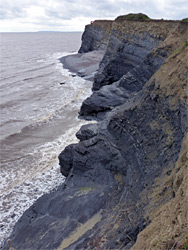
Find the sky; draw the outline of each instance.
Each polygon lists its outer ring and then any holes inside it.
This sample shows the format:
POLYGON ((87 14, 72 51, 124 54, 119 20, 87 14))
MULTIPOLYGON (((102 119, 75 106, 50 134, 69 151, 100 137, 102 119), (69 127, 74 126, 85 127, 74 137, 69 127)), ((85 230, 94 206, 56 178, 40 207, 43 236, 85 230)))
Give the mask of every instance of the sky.
POLYGON ((188 17, 188 0, 0 0, 0 32, 24 32, 47 31, 83 31, 85 26, 94 20, 101 19, 114 19, 118 16, 130 13, 142 13, 147 14, 150 18, 159 19, 175 19, 173 20, 182 19, 188 17))

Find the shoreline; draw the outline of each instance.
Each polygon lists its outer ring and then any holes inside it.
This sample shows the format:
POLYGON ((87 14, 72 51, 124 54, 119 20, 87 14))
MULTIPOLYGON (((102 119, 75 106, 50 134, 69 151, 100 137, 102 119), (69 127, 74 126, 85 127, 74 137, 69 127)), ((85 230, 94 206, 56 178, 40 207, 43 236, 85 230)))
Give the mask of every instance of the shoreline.
MULTIPOLYGON (((7 210, 9 205, 7 201, 7 196, 12 196, 11 201, 19 200, 19 212, 14 209, 9 212, 11 213, 7 215, 8 211, 4 216, 4 212, 1 216, 2 222, 1 220, 0 245, 0 249, 6 244, 7 236, 9 237, 12 233, 14 229, 15 225, 27 210, 42 196, 48 193, 51 193, 59 187, 63 185, 65 178, 60 172, 60 167, 58 163, 58 155, 61 150, 72 143, 76 143, 78 140, 76 137, 76 133, 80 128, 82 126, 89 122, 79 119, 74 126, 68 129, 69 134, 66 139, 66 133, 64 133, 57 138, 57 144, 61 146, 61 148, 59 148, 56 155, 56 159, 54 163, 50 168, 43 172, 39 172, 30 179, 28 178, 21 183, 15 185, 9 192, 7 191, 1 194, 2 200, 5 205, 3 205, 7 210), (16 190, 21 193, 25 188, 29 194, 29 196, 25 198, 24 193, 17 198, 16 194, 16 190), (4 223, 4 220, 7 220, 7 216, 9 221, 8 222, 9 226, 5 228, 6 223, 4 223), (35 191, 34 188, 37 185, 37 189, 35 191), (31 189, 34 190, 32 196, 31 189), (49 175, 53 177, 49 179, 49 175), (43 183, 42 178, 45 178, 43 183), (50 180, 50 185, 47 184, 50 180), (60 141, 64 143, 61 145, 60 141), (23 206, 23 200, 25 201, 23 206), (40 184, 38 183, 40 179, 40 184), (37 194, 40 193, 40 195, 37 194)), ((83 90, 85 89, 85 95, 82 90, 80 94, 78 99, 76 94, 75 100, 82 98, 81 103, 84 101, 87 96, 86 93, 90 93, 92 87, 90 81, 89 83, 80 78, 80 80, 74 79, 66 70, 66 74, 76 83, 73 84, 78 84, 78 81, 83 83, 83 90)), ((14 134, 14 137, 20 135, 22 133, 17 133, 19 134, 14 134)), ((63 64, 63 68, 70 70, 69 68, 65 68, 63 64)), ((39 147, 43 149, 43 144, 39 147)), ((78 113, 75 118, 78 119, 78 113)), ((80 87, 77 87, 78 92, 80 87)), ((68 63, 65 64, 70 67, 68 63)), ((65 80, 69 82, 68 78, 65 80)), ((55 140, 51 142, 56 142, 55 140)), ((15 206, 11 205, 13 208, 15 206)), ((72 56, 68 55, 67 57, 72 56)), ((26 132, 24 128, 25 134, 26 132)))
POLYGON ((98 50, 90 52, 79 54, 79 53, 62 57, 59 59, 62 64, 64 69, 68 69, 71 73, 74 73, 80 77, 82 77, 86 80, 93 81, 94 79, 95 74, 97 71, 99 67, 99 65, 105 53, 105 50, 98 50))

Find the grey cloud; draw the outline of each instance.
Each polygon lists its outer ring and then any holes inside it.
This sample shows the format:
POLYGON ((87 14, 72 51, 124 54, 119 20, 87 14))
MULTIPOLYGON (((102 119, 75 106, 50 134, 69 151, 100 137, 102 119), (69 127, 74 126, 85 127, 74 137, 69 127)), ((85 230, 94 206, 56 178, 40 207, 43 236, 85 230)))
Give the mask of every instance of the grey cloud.
POLYGON ((3 8, 0 8, 0 19, 11 19, 23 17, 26 15, 25 9, 24 11, 23 9, 18 7, 5 8, 1 7, 3 8))
POLYGON ((58 21, 60 22, 53 20, 49 20, 49 19, 44 22, 43 23, 44 19, 39 19, 36 21, 32 22, 32 23, 37 25, 44 26, 56 27, 59 26, 57 27, 67 26, 67 24, 62 24, 62 22, 58 21))
POLYGON ((115 18, 117 16, 121 14, 125 14, 131 12, 143 12, 151 16, 155 17, 161 15, 161 17, 165 15, 172 18, 175 16, 182 16, 187 10, 187 4, 185 0, 165 0, 165 4, 162 10, 158 0, 154 0, 118 0, 114 1, 106 0, 89 0, 85 1, 81 0, 53 0, 53 2, 42 0, 39 1, 35 0, 19 0, 19 2, 15 0, 10 1, 2 3, 1 15, 2 19, 11 18, 23 17, 26 13, 24 12, 24 8, 28 8, 31 6, 38 6, 42 7, 45 11, 46 15, 50 18, 54 18, 66 20, 81 16, 88 17, 102 18, 111 17, 115 18))
POLYGON ((126 14, 131 12, 135 13, 142 12, 146 14, 152 18, 162 18, 162 17, 171 19, 179 17, 180 18, 186 15, 186 0, 180 0, 180 4, 177 0, 166 0, 163 9, 158 1, 145 0, 139 1, 141 0, 117 0, 113 2, 108 0, 88 0, 87 2, 83 2, 83 0, 73 0, 70 2, 67 0, 61 1, 57 0, 58 6, 55 8, 46 9, 46 14, 51 18, 63 19, 66 20, 81 16, 95 18, 105 18, 109 17, 114 18, 119 15, 126 14))
POLYGON ((29 18, 26 10, 33 6, 38 7, 42 7, 46 16, 38 17, 31 21, 35 22, 35 24, 54 26, 62 25, 63 21, 68 25, 68 20, 85 18, 98 19, 103 19, 108 18, 113 19, 120 15, 127 14, 131 12, 136 13, 141 12, 146 14, 152 18, 177 19, 181 19, 186 17, 188 12, 187 0, 164 0, 161 5, 161 1, 157 0, 114 0, 116 1, 108 0, 86 0, 88 1, 80 0, 52 0, 54 1, 46 0, 16 0, 6 1, 0 0, 2 2, 0 11, 1 19, 6 20, 10 19, 13 20, 18 18, 22 18, 22 23, 26 17, 29 23, 29 18))
POLYGON ((116 5, 118 4, 113 3, 111 4, 110 5, 108 1, 101 1, 97 0, 93 1, 87 1, 87 4, 79 4, 80 1, 76 0, 75 0, 70 3, 71 2, 66 1, 60 4, 56 7, 51 9, 46 9, 45 11, 46 15, 47 15, 52 18, 52 17, 60 19, 65 19, 65 20, 73 18, 82 16, 87 17, 103 18, 111 16, 116 16, 116 11, 117 13, 120 7, 116 5))
POLYGON ((69 13, 61 12, 54 10, 45 10, 45 14, 50 18, 53 18, 61 20, 69 20, 71 19, 71 15, 69 13))
POLYGON ((133 1, 128 1, 126 4, 126 1, 121 1, 126 12, 126 13, 133 12, 141 12, 146 14, 150 17, 153 18, 157 18, 176 19, 180 19, 186 16, 188 11, 188 9, 187 0, 165 0, 163 5, 158 1, 144 0, 140 1, 136 0, 131 0, 133 1))

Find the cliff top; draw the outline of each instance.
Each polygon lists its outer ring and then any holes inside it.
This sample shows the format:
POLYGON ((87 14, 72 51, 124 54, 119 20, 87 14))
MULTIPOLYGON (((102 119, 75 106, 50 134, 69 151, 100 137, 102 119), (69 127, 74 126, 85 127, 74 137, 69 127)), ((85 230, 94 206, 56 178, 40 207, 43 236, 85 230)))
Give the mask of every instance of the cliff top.
POLYGON ((113 23, 114 21, 117 22, 121 22, 126 20, 127 21, 141 21, 154 22, 152 21, 159 22, 188 22, 188 18, 185 18, 181 20, 166 20, 162 18, 163 19, 153 19, 149 17, 145 14, 141 13, 128 13, 130 14, 122 15, 119 16, 113 20, 104 20, 106 19, 99 20, 95 20, 90 23, 93 24, 98 24, 102 23, 109 24, 113 23))
POLYGON ((130 14, 118 16, 115 20, 115 21, 130 20, 141 21, 150 20, 150 19, 146 14, 138 13, 139 14, 130 13, 130 14))

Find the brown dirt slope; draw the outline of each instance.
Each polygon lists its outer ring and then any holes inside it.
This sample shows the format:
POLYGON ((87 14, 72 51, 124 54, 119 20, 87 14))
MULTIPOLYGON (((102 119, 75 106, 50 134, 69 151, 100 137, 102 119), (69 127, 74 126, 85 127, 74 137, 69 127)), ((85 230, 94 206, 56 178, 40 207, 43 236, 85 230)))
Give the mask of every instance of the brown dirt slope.
MULTIPOLYGON (((150 249, 154 250, 163 249, 185 249, 186 239, 188 235, 188 150, 187 152, 188 139, 187 126, 185 129, 185 134, 178 160, 174 166, 172 166, 172 170, 167 174, 163 173, 160 177, 155 180, 152 190, 149 190, 149 194, 145 191, 140 195, 150 200, 149 204, 146 209, 146 216, 152 221, 138 236, 136 243, 132 248, 132 250, 145 249, 150 249), (172 193, 174 198, 167 202, 164 203, 172 193)), ((175 110, 177 107, 180 99, 187 107, 188 101, 187 99, 188 95, 188 83, 187 79, 188 73, 188 43, 186 40, 180 47, 176 49, 163 65, 161 69, 152 77, 159 83, 158 94, 166 96, 168 98, 171 108, 175 110)), ((152 124, 152 126, 157 126, 156 124, 152 124)), ((188 124, 186 121, 186 127, 188 124)))

